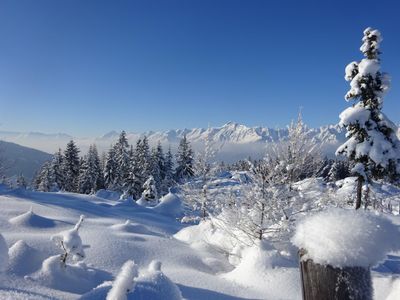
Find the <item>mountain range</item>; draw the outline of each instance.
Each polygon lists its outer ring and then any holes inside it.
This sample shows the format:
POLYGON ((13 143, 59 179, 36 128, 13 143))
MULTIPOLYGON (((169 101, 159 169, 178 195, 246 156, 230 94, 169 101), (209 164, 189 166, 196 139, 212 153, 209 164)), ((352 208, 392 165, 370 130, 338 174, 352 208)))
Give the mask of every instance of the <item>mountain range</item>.
MULTIPOLYGON (((138 139, 146 135, 149 141, 150 145, 154 146, 160 141, 164 148, 171 147, 172 151, 175 151, 181 138, 185 135, 191 143, 195 151, 200 151, 204 149, 204 144, 207 139, 218 151, 216 158, 228 162, 246 158, 250 156, 256 158, 261 156, 265 153, 268 142, 276 141, 281 136, 287 135, 287 129, 259 127, 250 127, 232 122, 230 122, 220 127, 170 130, 159 132, 150 131, 143 133, 128 132, 127 137, 130 143, 134 145, 138 139)), ((96 144, 100 153, 107 150, 118 138, 120 132, 112 131, 107 133, 102 136, 85 138, 77 137, 62 133, 52 134, 33 132, 24 133, 18 132, 0 131, 0 140, 15 143, 27 147, 37 149, 49 153, 54 153, 60 148, 64 148, 68 141, 72 139, 76 142, 80 149, 82 154, 85 154, 90 144, 96 144)), ((330 125, 317 128, 310 128, 308 134, 319 142, 323 142, 323 151, 327 156, 332 156, 337 146, 345 140, 345 134, 342 128, 337 125, 330 125)))

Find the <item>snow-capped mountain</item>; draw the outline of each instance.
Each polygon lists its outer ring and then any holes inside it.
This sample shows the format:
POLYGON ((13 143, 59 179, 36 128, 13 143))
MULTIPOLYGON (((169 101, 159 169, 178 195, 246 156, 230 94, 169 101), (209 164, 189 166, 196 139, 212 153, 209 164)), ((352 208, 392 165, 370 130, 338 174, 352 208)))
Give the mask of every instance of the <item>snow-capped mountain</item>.
MULTIPOLYGON (((287 135, 287 128, 275 129, 263 127, 250 127, 232 122, 230 122, 220 127, 168 130, 169 131, 157 132, 151 131, 143 133, 128 132, 127 135, 129 142, 134 145, 138 139, 146 135, 151 145, 155 145, 160 141, 164 147, 170 147, 174 152, 180 140, 185 134, 193 146, 196 151, 201 151, 207 138, 218 151, 217 158, 221 160, 232 161, 249 157, 260 157, 265 151, 268 142, 275 141, 281 136, 287 135)), ((101 152, 107 150, 117 139, 120 133, 116 131, 112 131, 100 137, 88 138, 80 138, 60 133, 56 134, 8 132, 0 131, 0 140, 12 142, 51 153, 55 152, 59 147, 64 148, 67 142, 73 138, 80 148, 82 153, 86 152, 90 144, 95 143, 101 152)), ((309 135, 325 144, 323 148, 326 155, 331 156, 336 148, 345 138, 343 130, 338 125, 331 125, 318 128, 309 129, 309 135)))

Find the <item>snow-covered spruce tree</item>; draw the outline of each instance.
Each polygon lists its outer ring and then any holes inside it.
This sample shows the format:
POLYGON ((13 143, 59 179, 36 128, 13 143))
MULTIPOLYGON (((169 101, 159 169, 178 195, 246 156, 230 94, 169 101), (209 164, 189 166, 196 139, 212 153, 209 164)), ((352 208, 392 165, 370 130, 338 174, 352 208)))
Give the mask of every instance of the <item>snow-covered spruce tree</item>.
POLYGON ((130 195, 137 199, 139 198, 141 194, 142 186, 143 182, 140 177, 140 170, 137 166, 135 160, 136 159, 135 152, 132 145, 129 152, 129 173, 124 185, 123 190, 126 195, 130 195))
POLYGON ((34 188, 38 190, 38 191, 47 192, 54 190, 56 186, 53 170, 52 166, 50 162, 45 162, 41 168, 35 180, 35 184, 34 188))
POLYGON ((164 156, 161 144, 159 143, 156 148, 152 148, 150 158, 150 163, 149 165, 150 169, 150 173, 153 177, 154 179, 157 192, 158 195, 161 195, 161 186, 164 175, 164 156))
POLYGON ((81 193, 88 194, 93 193, 102 187, 102 174, 100 166, 100 161, 98 156, 97 149, 95 145, 90 145, 88 153, 84 158, 83 164, 81 166, 79 180, 79 192, 81 193))
POLYGON ((112 190, 116 187, 117 183, 118 175, 117 176, 118 170, 118 166, 116 161, 115 150, 113 146, 112 145, 108 151, 106 158, 103 172, 104 174, 104 184, 106 188, 112 190))
POLYGON ((177 164, 175 172, 175 176, 177 181, 182 181, 191 177, 194 175, 194 154, 190 144, 188 140, 187 139, 186 135, 184 135, 179 144, 178 149, 176 156, 176 164, 177 164))
POLYGON ((70 192, 74 192, 78 191, 78 185, 79 171, 80 165, 79 152, 80 152, 78 148, 72 139, 67 145, 65 151, 64 150, 63 171, 65 176, 64 183, 64 190, 70 192))
POLYGON ((54 177, 55 182, 60 190, 64 190, 65 180, 65 176, 63 170, 63 163, 64 159, 63 156, 62 151, 60 148, 53 156, 51 163, 53 169, 54 177))
POLYGON ((175 185, 174 174, 174 164, 173 157, 170 146, 165 156, 164 167, 163 169, 164 175, 162 182, 162 186, 161 189, 162 193, 160 194, 164 195, 168 193, 169 189, 175 185))
POLYGON ((142 137, 144 138, 138 140, 136 145, 134 159, 134 166, 136 167, 140 174, 139 174, 142 179, 143 177, 144 182, 150 175, 150 148, 148 142, 148 140, 146 136, 142 137))
POLYGON ((96 175, 97 173, 96 190, 97 190, 105 188, 104 177, 103 169, 100 156, 99 156, 97 148, 95 144, 93 144, 92 147, 91 155, 93 162, 93 163, 95 170, 96 175))
POLYGON ((345 156, 355 164, 352 171, 358 178, 356 203, 355 208, 360 208, 362 200, 362 188, 364 181, 367 185, 372 178, 396 178, 400 172, 399 161, 400 144, 396 134, 397 127, 382 113, 383 97, 389 87, 389 79, 388 75, 380 71, 380 44, 382 40, 380 32, 368 27, 364 32, 363 43, 360 49, 365 57, 359 62, 351 62, 345 69, 345 79, 350 82, 350 89, 345 96, 346 101, 355 100, 353 106, 343 111, 340 115, 340 124, 346 128, 348 140, 336 150, 336 154, 345 156))
POLYGON ((117 166, 116 181, 117 186, 115 188, 122 190, 124 186, 129 175, 130 162, 129 159, 129 150, 130 148, 127 139, 125 131, 122 131, 117 142, 114 147, 115 157, 116 162, 117 166))

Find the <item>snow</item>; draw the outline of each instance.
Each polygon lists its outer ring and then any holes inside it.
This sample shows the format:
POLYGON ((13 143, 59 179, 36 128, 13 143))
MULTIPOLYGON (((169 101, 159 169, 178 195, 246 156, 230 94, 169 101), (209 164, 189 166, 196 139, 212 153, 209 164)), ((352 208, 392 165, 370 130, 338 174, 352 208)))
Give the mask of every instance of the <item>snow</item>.
POLYGON ((397 238, 400 233, 399 229, 392 222, 385 218, 376 214, 361 211, 340 209, 330 209, 306 218, 297 225, 296 232, 292 240, 293 244, 299 248, 307 250, 304 259, 311 259, 315 262, 321 264, 328 264, 335 267, 356 266, 368 267, 373 266, 385 260, 387 254, 391 251, 395 251, 400 249, 400 242, 397 238))
POLYGON ((138 277, 138 272, 137 267, 133 261, 129 260, 123 265, 120 272, 117 277, 113 283, 111 290, 107 293, 107 300, 127 300, 127 293, 132 292, 134 288, 134 281, 133 283, 134 277, 138 277))
POLYGON ((345 80, 347 81, 351 81, 354 76, 358 70, 358 63, 354 61, 353 61, 346 66, 345 71, 345 80))
POLYGON ((110 200, 119 200, 121 196, 122 195, 118 192, 107 190, 105 189, 101 189, 97 191, 95 195, 98 197, 110 200))
POLYGON ((74 264, 64 266, 61 262, 59 254, 48 258, 43 261, 41 269, 37 272, 27 278, 27 280, 31 280, 36 283, 59 290, 69 292, 81 294, 89 291, 93 288, 97 286, 105 280, 109 279, 109 275, 105 272, 97 270, 87 267, 85 263, 81 262, 74 264))
POLYGON ((45 258, 44 254, 36 249, 30 246, 23 240, 19 240, 12 245, 9 250, 9 258, 10 256, 9 262, 8 271, 13 274, 17 275, 22 276, 33 273, 41 267, 42 262, 45 258))
POLYGON ((133 292, 130 299, 151 300, 162 300, 166 299, 173 300, 183 300, 181 292, 177 285, 168 278, 161 270, 161 262, 157 261, 152 261, 149 266, 147 272, 146 271, 141 274, 137 281, 138 288, 133 292))
POLYGON ((264 294, 267 299, 301 299, 300 295, 296 295, 301 288, 300 283, 298 279, 299 273, 297 265, 283 256, 266 241, 259 241, 251 247, 245 249, 242 254, 242 259, 238 266, 232 271, 222 276, 237 282, 241 284, 245 284, 259 289, 265 285, 273 286, 274 289, 264 290, 264 294))
MULTIPOLYGON (((94 195, 81 195, 70 193, 46 193, 15 190, 0 186, 0 225, 7 247, 5 253, 9 252, 9 262, 0 277, 0 299, 106 299, 124 263, 131 260, 138 266, 138 276, 133 279, 134 290, 127 294, 127 299, 185 299, 192 300, 213 299, 220 300, 259 299, 269 300, 278 299, 301 299, 300 279, 298 267, 297 249, 286 241, 267 241, 244 244, 237 240, 248 241, 238 232, 230 232, 220 226, 218 218, 201 222, 197 225, 189 226, 181 223, 173 217, 158 212, 153 208, 142 207, 130 201, 122 203, 116 199, 108 199, 94 195), (60 260, 63 250, 51 241, 49 237, 73 230, 81 214, 87 216, 78 232, 85 255, 84 261, 75 262, 67 261, 64 267, 60 260), (31 206, 38 216, 54 221, 54 227, 27 226, 23 224, 11 224, 9 220, 29 211, 31 206)), ((400 271, 400 252, 392 252, 383 263, 372 269, 372 273, 376 299, 383 300, 390 296, 395 300, 399 290, 398 278, 400 271)), ((319 200, 329 191, 322 179, 308 179, 294 184, 292 188, 301 190, 302 197, 319 200)), ((248 184, 228 177, 214 179, 209 195, 216 198, 224 196, 226 190, 236 191, 248 184)), ((354 190, 355 178, 349 178, 337 183, 336 190, 340 199, 347 199, 354 190)), ((370 184, 370 188, 380 195, 389 195, 394 204, 399 200, 399 189, 389 185, 376 185, 370 184)), ((399 216, 390 216, 393 223, 400 224, 399 216)))
POLYGON ((355 105, 346 109, 339 115, 340 121, 340 126, 346 126, 350 124, 358 124, 361 128, 365 127, 365 123, 370 119, 371 112, 367 109, 359 104, 355 105))
POLYGON ((53 220, 43 217, 39 215, 35 214, 31 208, 30 210, 20 215, 10 219, 9 222, 17 226, 34 227, 43 228, 52 227, 56 226, 53 220))
POLYGON ((8 266, 9 257, 8 252, 8 247, 6 241, 5 241, 3 236, 0 234, 0 272, 5 270, 8 266))
POLYGON ((360 47, 360 51, 364 53, 370 50, 371 48, 372 47, 376 49, 379 49, 380 47, 380 43, 381 43, 383 39, 380 32, 379 31, 375 29, 375 30, 370 27, 368 27, 363 31, 364 36, 362 40, 363 42, 362 46, 360 47), (369 45, 368 40, 371 40, 374 36, 375 40, 370 44, 369 45))
POLYGON ((153 209, 155 211, 166 216, 177 217, 181 216, 183 212, 182 200, 175 193, 169 192, 168 194, 164 196, 160 199, 160 203, 156 205, 153 209))
POLYGON ((53 236, 52 240, 58 244, 62 250, 64 250, 68 255, 72 255, 74 260, 82 260, 85 256, 84 252, 81 238, 79 235, 78 231, 84 219, 84 215, 81 215, 79 220, 73 229, 67 230, 53 236))
POLYGON ((366 76, 370 75, 374 77, 375 77, 376 73, 379 72, 380 66, 380 64, 378 60, 376 59, 362 59, 358 65, 358 71, 361 76, 366 76))

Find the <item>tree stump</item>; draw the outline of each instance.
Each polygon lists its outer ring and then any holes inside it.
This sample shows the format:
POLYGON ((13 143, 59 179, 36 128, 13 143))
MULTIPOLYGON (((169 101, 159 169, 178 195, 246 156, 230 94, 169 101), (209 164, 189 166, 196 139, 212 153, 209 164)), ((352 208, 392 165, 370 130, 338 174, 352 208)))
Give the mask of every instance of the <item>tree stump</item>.
POLYGON ((336 268, 329 265, 323 265, 315 263, 310 259, 302 259, 307 252, 303 249, 299 251, 300 261, 300 266, 303 300, 366 300, 372 300, 373 296, 373 291, 370 270, 369 268, 361 267, 352 267, 336 268))

